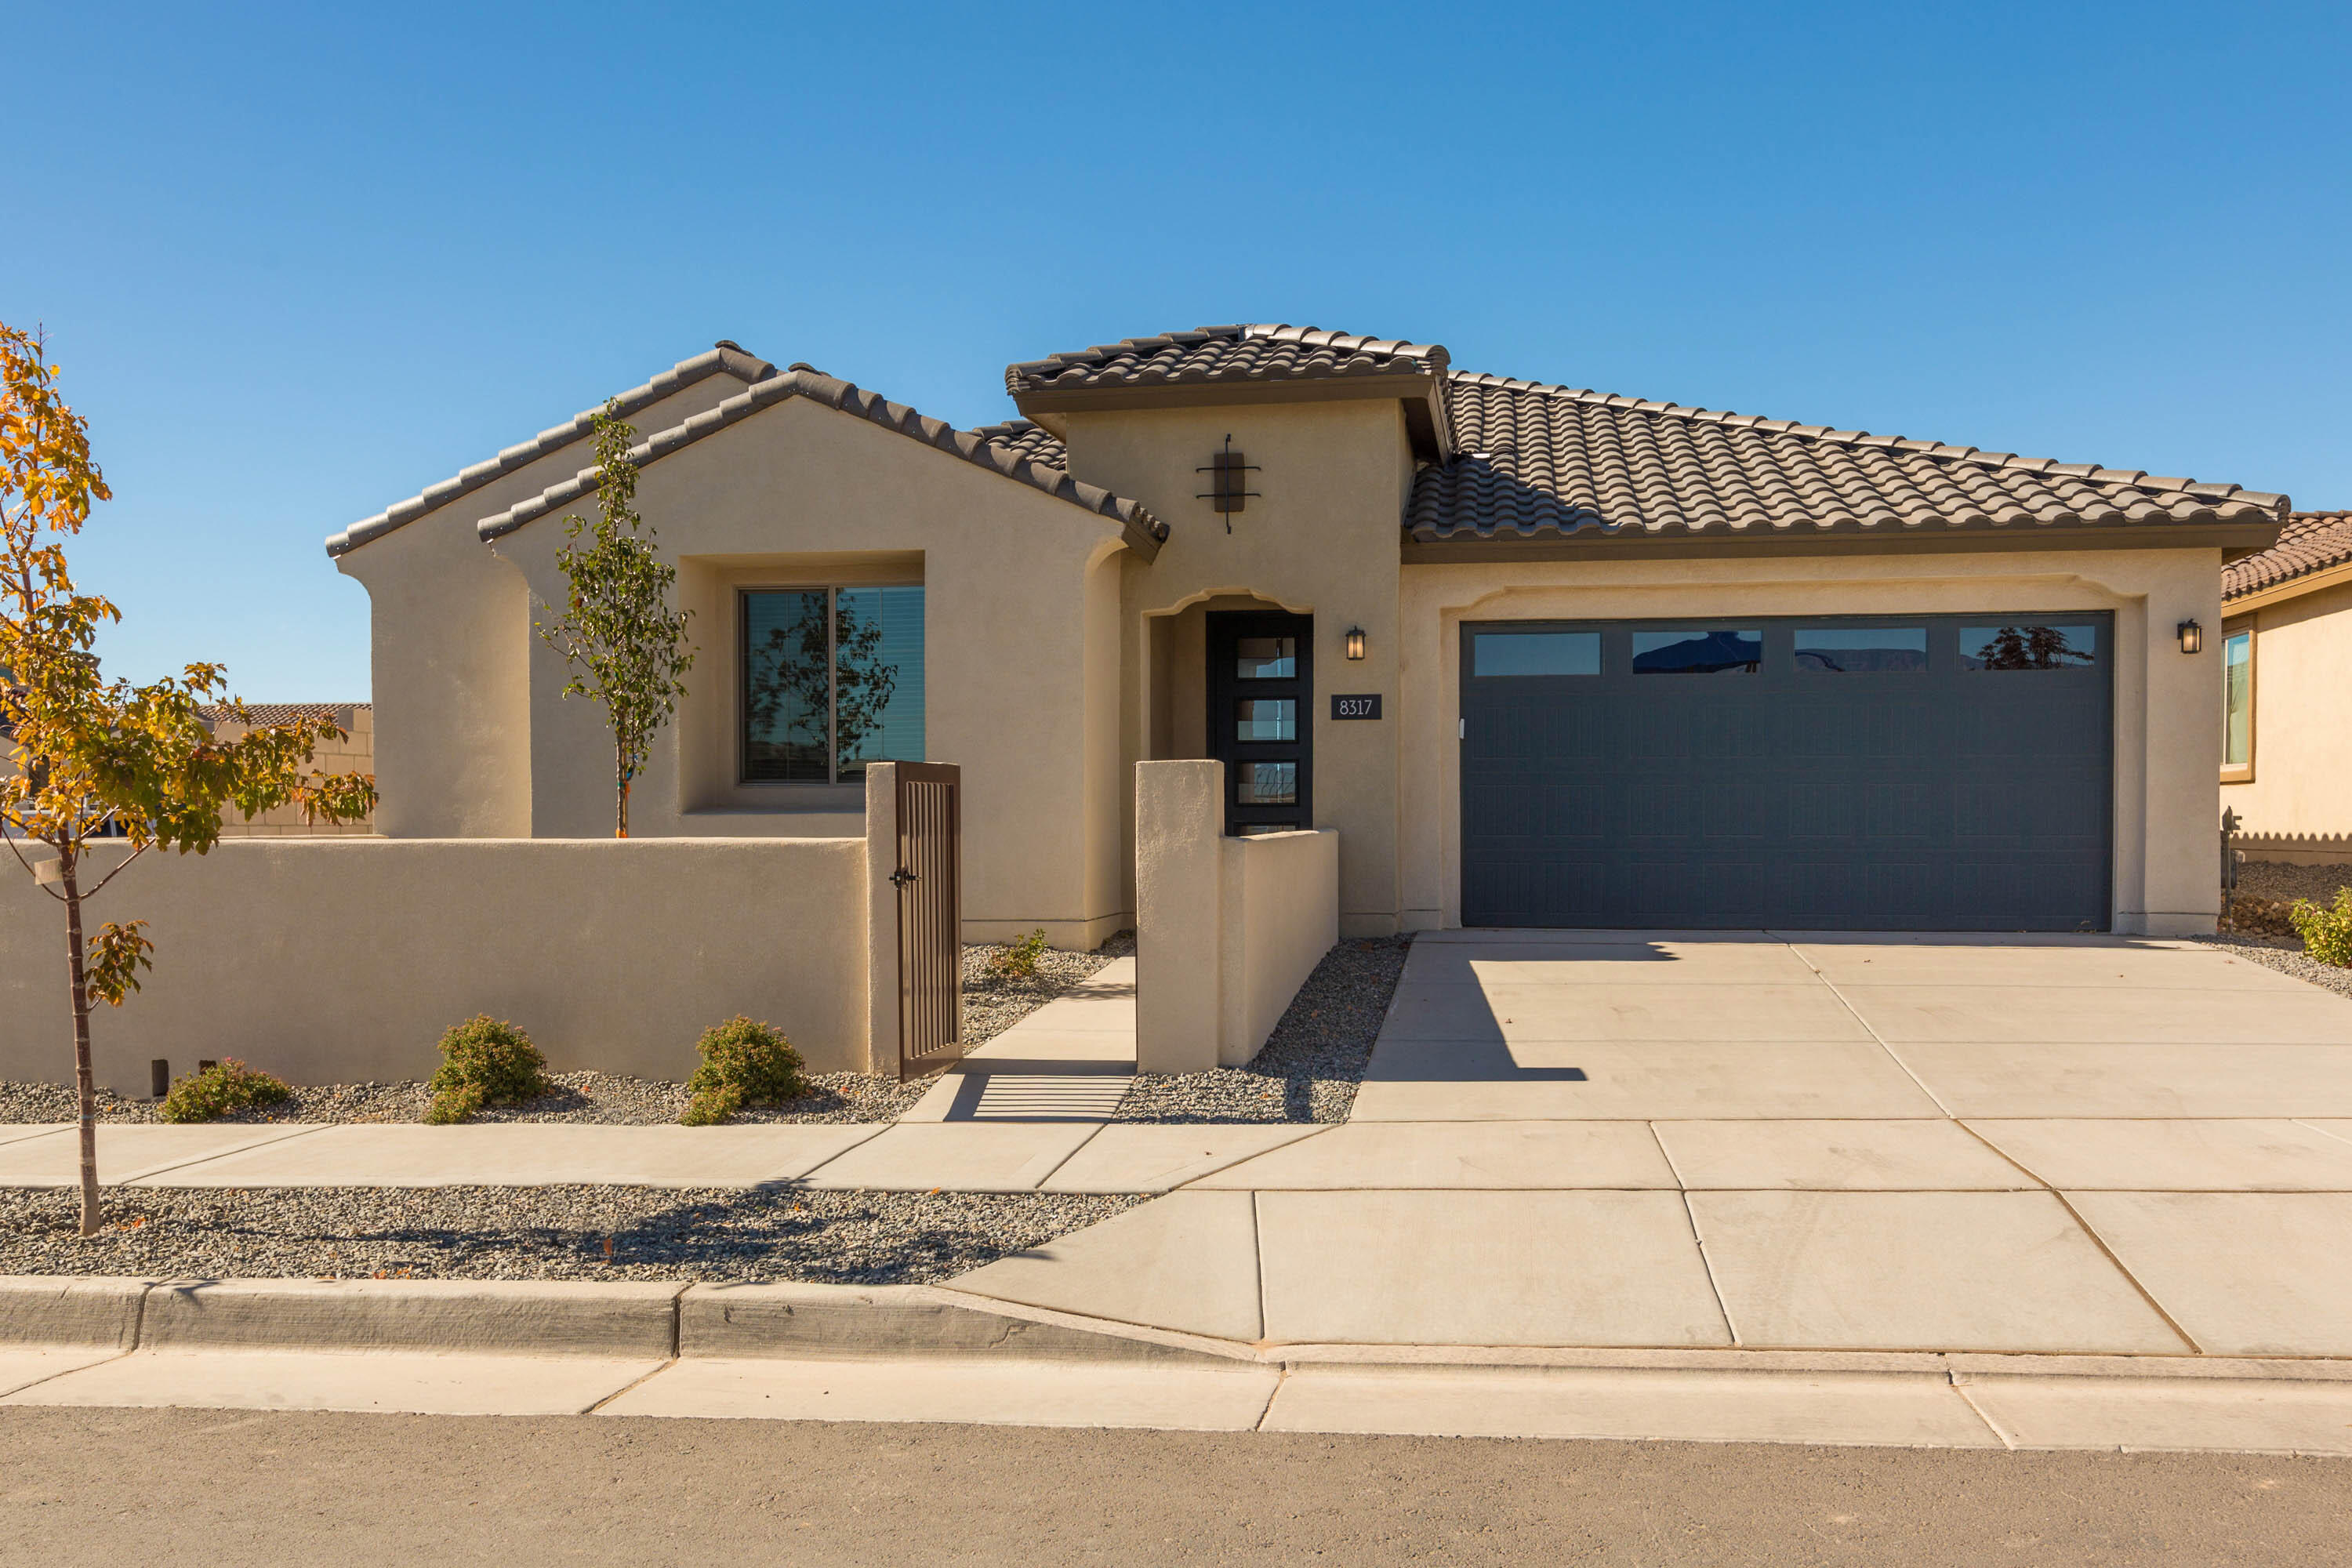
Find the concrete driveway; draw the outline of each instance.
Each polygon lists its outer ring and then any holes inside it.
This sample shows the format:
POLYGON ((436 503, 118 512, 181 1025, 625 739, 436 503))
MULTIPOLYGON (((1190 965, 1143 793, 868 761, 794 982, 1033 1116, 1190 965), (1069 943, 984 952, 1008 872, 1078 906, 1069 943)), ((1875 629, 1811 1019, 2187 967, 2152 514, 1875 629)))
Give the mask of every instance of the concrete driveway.
POLYGON ((1469 931, 1418 939, 1349 1123, 1227 1166, 1142 1209, 964 1278, 959 1288, 1071 1311, 1251 1342, 2087 1355, 2352 1357, 2352 1002, 2200 943, 2110 939, 1469 931))

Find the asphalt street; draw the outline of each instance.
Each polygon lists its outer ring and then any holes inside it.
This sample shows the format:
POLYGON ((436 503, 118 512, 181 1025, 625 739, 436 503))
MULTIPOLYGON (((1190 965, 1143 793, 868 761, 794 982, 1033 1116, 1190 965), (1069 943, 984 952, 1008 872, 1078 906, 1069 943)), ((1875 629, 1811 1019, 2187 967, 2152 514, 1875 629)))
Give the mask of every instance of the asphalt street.
POLYGON ((972 1564, 1448 1563, 1960 1565, 2324 1564, 2345 1561, 2352 1462, 2262 1457, 1951 1451, 637 1419, 450 1417, 169 1410, 0 1409, 0 1563, 153 1563, 626 1564, 972 1564))

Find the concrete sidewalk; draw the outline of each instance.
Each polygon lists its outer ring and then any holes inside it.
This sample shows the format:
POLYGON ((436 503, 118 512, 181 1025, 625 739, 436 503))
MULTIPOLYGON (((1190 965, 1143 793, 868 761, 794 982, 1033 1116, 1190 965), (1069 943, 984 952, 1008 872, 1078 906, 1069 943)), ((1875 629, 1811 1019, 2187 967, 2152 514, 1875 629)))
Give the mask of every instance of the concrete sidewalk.
POLYGON ((2352 1361, 1502 1350, 1262 1345, 1158 1331, 1003 1305, 950 1289, 439 1282, 0 1280, 0 1406, 162 1406, 479 1414, 950 1422, 1210 1430, 1624 1438, 1987 1448, 2215 1449, 2352 1455, 2352 1361))

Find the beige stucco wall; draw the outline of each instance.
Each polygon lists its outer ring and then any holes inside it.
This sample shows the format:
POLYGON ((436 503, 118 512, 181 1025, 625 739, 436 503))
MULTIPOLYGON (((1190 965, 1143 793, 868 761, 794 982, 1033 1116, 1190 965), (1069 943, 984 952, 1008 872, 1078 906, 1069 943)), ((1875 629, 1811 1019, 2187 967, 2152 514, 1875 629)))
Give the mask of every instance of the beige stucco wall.
MULTIPOLYGON (((593 439, 583 438, 555 450, 337 558, 338 569, 367 587, 371 604, 372 693, 376 721, 377 830, 391 837, 522 837, 530 833, 529 649, 533 641, 531 606, 520 575, 480 544, 474 524, 575 475, 593 461, 593 439)), ((641 410, 632 421, 642 435, 667 428, 744 390, 745 384, 729 373, 713 374, 641 410)))
MULTIPOLYGON (((679 603, 693 612, 698 658, 688 698, 631 794, 634 834, 826 837, 862 833, 862 794, 856 787, 739 784, 737 593, 745 587, 919 582, 925 588, 926 758, 964 767, 966 937, 1005 939, 1042 925, 1056 946, 1091 946, 1130 922, 1130 905, 1113 837, 1121 816, 1109 705, 1117 677, 1108 607, 1122 540, 1119 524, 854 416, 795 397, 773 405, 648 466, 640 478, 636 506, 680 571, 679 603)), ((561 695, 565 670, 551 648, 530 647, 530 833, 540 837, 610 835, 613 825, 612 763, 601 709, 561 695)), ((561 525, 551 516, 499 541, 497 552, 542 599, 560 592, 561 525)))
POLYGON ((2184 618, 2218 624, 2220 552, 2202 550, 1812 556, 1478 564, 1416 564, 1404 569, 1400 614, 1405 630, 1397 707, 1403 747, 1400 806, 1406 926, 1416 929, 1460 925, 1459 764, 1459 624, 1470 620, 1999 613, 2108 610, 2116 615, 2114 926, 2117 931, 2173 934, 2211 930, 2219 901, 2214 867, 2220 710, 2218 637, 2196 657, 2180 653, 2171 629, 2184 618))
POLYGON ((1143 503, 1170 522, 1172 535, 1152 563, 1128 557, 1122 587, 1123 753, 1127 761, 1201 754, 1203 707, 1198 617, 1155 630, 1155 624, 1189 609, 1255 602, 1315 616, 1314 822, 1339 831, 1341 926, 1350 934, 1382 934, 1398 929, 1397 721, 1330 722, 1326 693, 1397 691, 1399 523, 1412 469, 1402 408, 1393 399, 1069 414, 1066 418, 1073 473, 1143 503), (1197 495, 1208 488, 1201 473, 1229 433, 1254 469, 1244 510, 1227 521, 1197 495), (1344 658, 1344 634, 1352 624, 1367 631, 1368 658, 1353 664, 1344 658))
POLYGON ((2352 859, 2352 582, 2263 605, 2247 616, 2231 614, 2226 630, 2250 619, 2255 629, 2253 687, 2253 779, 2221 786, 2221 802, 2240 813, 2245 844, 2258 856, 2319 862, 2352 859))
POLYGON ((1147 761, 1136 768, 1138 929, 1138 1068, 1142 1072, 1172 1075, 1248 1062, 1261 1048, 1302 984, 1339 938, 1339 895, 1341 836, 1329 829, 1236 837, 1223 837, 1223 763, 1213 760, 1147 761))
MULTIPOLYGON (((866 844, 862 840, 426 840, 267 838, 223 843, 206 857, 145 857, 89 906, 90 921, 145 919, 158 949, 143 991, 92 1019, 99 1080, 129 1094, 145 1094, 151 1058, 168 1058, 178 1075, 200 1059, 236 1057, 296 1082, 394 1080, 429 1076, 443 1031, 477 1012, 509 1019, 529 1032, 556 1069, 590 1068, 676 1081, 692 1071, 700 1031, 740 1012, 774 1023, 816 1070, 865 1069, 868 1064, 866 844)), ((68 1081, 72 1065, 60 907, 20 875, 0 882, 0 1079, 68 1081)))

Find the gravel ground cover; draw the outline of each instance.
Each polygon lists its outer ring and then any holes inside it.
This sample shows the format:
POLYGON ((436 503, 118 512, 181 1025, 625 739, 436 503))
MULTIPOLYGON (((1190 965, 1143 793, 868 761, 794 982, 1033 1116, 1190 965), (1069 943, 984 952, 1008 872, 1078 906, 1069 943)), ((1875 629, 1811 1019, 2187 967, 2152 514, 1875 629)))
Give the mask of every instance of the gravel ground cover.
MULTIPOLYGON (((967 1038, 979 1045, 1133 949, 1132 933, 1123 933, 1093 953, 1045 952, 1034 980, 1005 979, 990 973, 989 963, 1004 947, 982 943, 966 946, 961 963, 967 1038)), ((552 1074, 554 1091, 518 1106, 487 1108, 471 1119, 478 1122, 522 1121, 646 1125, 677 1122, 691 1099, 683 1084, 583 1071, 552 1074)), ((421 1122, 432 1097, 422 1082, 408 1081, 296 1087, 292 1098, 279 1105, 231 1113, 218 1120, 226 1122, 421 1122)), ((835 1073, 812 1075, 812 1092, 782 1107, 745 1109, 733 1119, 741 1123, 862 1123, 893 1120, 914 1104, 929 1086, 877 1075, 835 1073)), ((62 1084, 0 1083, 0 1123, 70 1121, 77 1115, 73 1092, 62 1084)), ((117 1123, 160 1121, 160 1108, 154 1101, 120 1099, 100 1091, 100 1119, 117 1123)))
POLYGON ((186 1278, 407 1278, 522 1279, 630 1279, 874 1284, 934 1282, 1103 1220, 1143 1200, 1136 1197, 1032 1194, 913 1194, 778 1189, 740 1191, 568 1185, 538 1187, 360 1188, 206 1190, 110 1189, 104 1197, 108 1228, 86 1242, 77 1237, 78 1194, 68 1189, 0 1188, 0 1274, 74 1274, 186 1278))
POLYGON ((1260 1053, 1247 1065, 1188 1075, 1139 1078, 1115 1114, 1118 1120, 1172 1122, 1340 1122, 1347 1120, 1357 1089, 1406 960, 1412 938, 1408 936, 1342 942, 1325 956, 1297 994, 1260 1053))
POLYGON ((2309 957, 2295 939, 2271 939, 2260 936, 2227 932, 2190 939, 2208 944, 2223 947, 2246 959, 2352 999, 2352 970, 2326 964, 2309 957))

